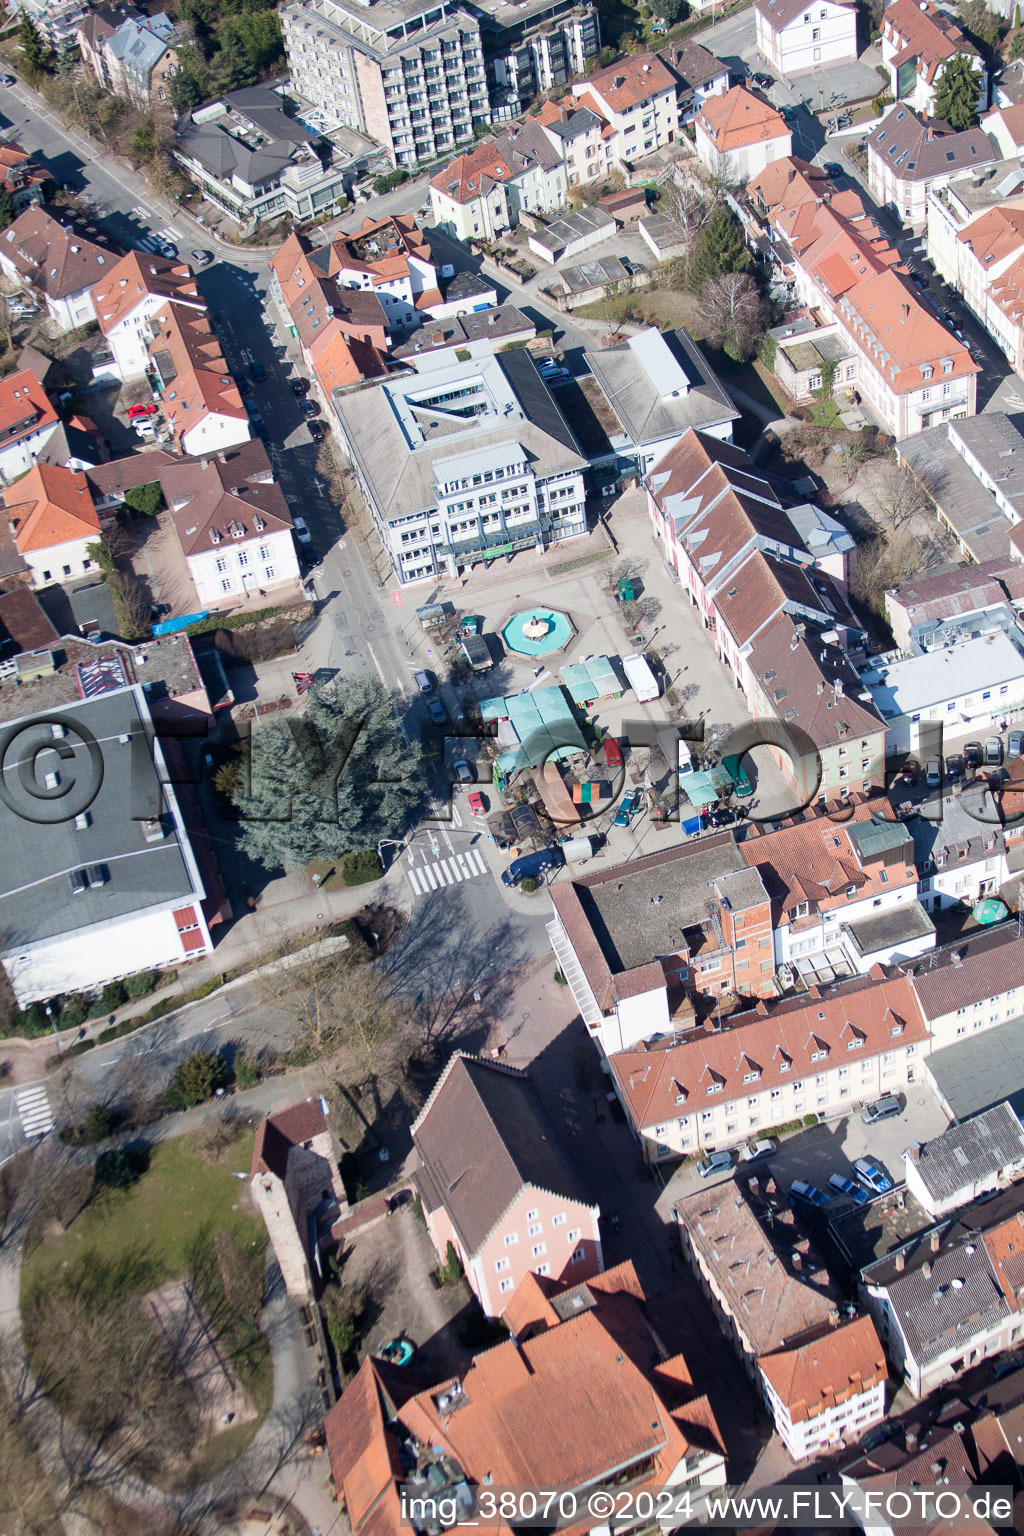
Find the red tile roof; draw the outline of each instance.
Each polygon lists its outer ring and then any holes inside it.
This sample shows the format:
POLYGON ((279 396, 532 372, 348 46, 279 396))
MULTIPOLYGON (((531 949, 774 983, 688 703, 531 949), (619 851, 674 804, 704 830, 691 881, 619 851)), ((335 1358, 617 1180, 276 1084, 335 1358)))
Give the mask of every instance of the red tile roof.
POLYGON ((403 1475, 396 1436, 391 1426, 395 1407, 394 1394, 404 1401, 404 1392, 411 1391, 411 1384, 402 1391, 400 1371, 370 1357, 365 1360, 323 1423, 336 1493, 345 1504, 348 1526, 354 1536, 399 1536, 403 1526, 397 1489, 403 1475))
POLYGON ((883 35, 901 51, 891 61, 896 64, 918 58, 918 73, 930 82, 934 79, 941 65, 955 54, 965 54, 973 58, 978 58, 976 49, 969 43, 955 23, 930 0, 893 0, 882 14, 883 35))
POLYGON ((109 251, 88 239, 72 226, 66 226, 39 207, 33 206, 25 210, 0 236, 0 251, 14 266, 25 281, 52 299, 62 299, 91 288, 119 259, 109 251))
POLYGON ((168 308, 151 316, 150 325, 153 337, 149 349, 150 358, 156 360, 167 385, 160 396, 166 419, 172 428, 178 445, 183 448, 185 435, 199 424, 207 414, 218 414, 244 422, 248 420, 238 388, 229 371, 218 341, 205 311, 188 311, 169 304, 168 308))
POLYGON ((784 138, 791 141, 791 132, 781 114, 761 98, 740 85, 735 85, 724 96, 712 97, 703 104, 698 120, 709 136, 718 152, 724 154, 752 145, 784 138))
POLYGON ((722 1029, 699 1028, 688 1032, 682 1042, 669 1048, 625 1050, 610 1056, 611 1069, 634 1126, 640 1129, 687 1114, 709 1102, 708 1089, 713 1086, 716 1105, 749 1095, 750 1072, 757 1072, 758 1093, 796 1081, 823 1069, 814 1060, 849 1061, 853 1042, 859 1060, 890 1050, 897 1038, 901 1047, 928 1039, 926 1025, 909 979, 901 976, 861 977, 834 987, 819 996, 813 987, 807 996, 770 1005, 761 1001, 753 1010, 733 1015, 722 1029))
POLYGON ((870 1317, 863 1316, 819 1334, 811 1340, 759 1357, 760 1368, 787 1408, 792 1423, 807 1422, 871 1389, 888 1378, 885 1355, 870 1317))
MULTIPOLYGON (((607 103, 608 108, 617 113, 625 112, 659 94, 676 89, 674 77, 656 53, 625 56, 620 61, 587 77, 585 96, 594 96, 607 103)), ((591 108, 604 118, 608 114, 599 106, 591 108)), ((584 100, 577 103, 590 106, 590 101, 584 100)))
POLYGON ((0 145, 0 183, 10 192, 23 192, 27 188, 42 186, 50 178, 49 173, 33 162, 27 152, 13 141, 0 145))
POLYGON ((8 518, 12 525, 18 551, 23 554, 99 535, 100 523, 84 474, 59 466, 37 465, 3 493, 3 499, 8 518))
POLYGON ((92 297, 100 329, 107 334, 147 296, 156 296, 172 302, 183 302, 193 309, 205 309, 205 302, 201 297, 191 270, 187 264, 156 255, 133 251, 122 258, 94 287, 92 297))
POLYGON ((48 425, 57 423, 58 418, 42 386, 32 372, 27 369, 0 379, 0 447, 5 447, 22 436, 35 432, 48 425))
POLYGON ((460 204, 466 204, 484 195, 496 184, 503 184, 512 180, 517 173, 502 154, 493 140, 484 140, 469 151, 455 158, 432 178, 431 186, 445 196, 460 204))

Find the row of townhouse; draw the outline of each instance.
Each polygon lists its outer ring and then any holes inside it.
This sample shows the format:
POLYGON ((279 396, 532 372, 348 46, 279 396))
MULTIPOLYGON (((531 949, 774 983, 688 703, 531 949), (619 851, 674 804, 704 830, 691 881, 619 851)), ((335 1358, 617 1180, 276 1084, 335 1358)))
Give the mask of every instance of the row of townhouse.
POLYGON ((864 691, 845 647, 860 638, 859 626, 844 596, 845 561, 853 542, 837 522, 809 503, 787 508, 742 450, 692 430, 658 459, 647 480, 649 514, 665 560, 713 636, 718 655, 743 694, 754 719, 773 723, 769 746, 801 803, 863 793, 879 782, 879 766, 884 760, 884 725, 874 705, 860 697, 864 691))
POLYGON ((986 171, 956 178, 931 190, 927 205, 927 255, 939 273, 964 299, 1019 374, 1024 368, 1024 179, 1018 150, 1010 160, 995 161, 986 171))
POLYGON ((130 101, 140 110, 170 116, 173 112, 170 83, 177 64, 177 32, 171 18, 163 12, 146 15, 138 12, 97 8, 86 13, 78 27, 77 40, 81 61, 85 69, 106 91, 130 101))
POLYGON ((680 1009, 660 1034, 653 1031, 607 1057, 613 1083, 645 1161, 663 1163, 733 1145, 809 1114, 823 1118, 846 1114, 864 1102, 927 1080, 941 1096, 943 1074, 929 1072, 929 1057, 1019 1018, 1024 1011, 1020 981, 1024 944, 1013 923, 889 965, 875 964, 867 974, 826 985, 811 984, 804 994, 777 1001, 759 1000, 754 1007, 722 1019, 712 1012, 702 1023, 687 1022, 680 1009))
POLYGON ((748 238, 756 241, 766 235, 777 276, 793 288, 797 302, 808 307, 820 335, 836 335, 848 360, 842 386, 856 385, 887 430, 902 440, 938 422, 975 413, 978 364, 918 297, 899 256, 853 191, 837 192, 830 183, 809 177, 800 162, 782 163, 767 169, 747 186, 748 238))
POLYGON ((629 56, 573 85, 571 95, 560 102, 547 101, 535 116, 465 151, 432 177, 430 195, 434 220, 461 239, 491 239, 517 224, 520 212, 546 215, 564 208, 570 189, 607 176, 611 172, 628 172, 636 161, 675 142, 682 128, 704 104, 728 90, 729 68, 697 43, 689 42, 659 52, 629 56))
POLYGON ((770 1182, 754 1179, 744 1185, 737 1179, 680 1199, 673 1208, 682 1250, 723 1331, 762 1397, 786 1449, 795 1460, 822 1454, 849 1439, 856 1439, 884 1418, 887 1374, 884 1353, 870 1316, 853 1317, 797 1222, 789 1202, 770 1182))

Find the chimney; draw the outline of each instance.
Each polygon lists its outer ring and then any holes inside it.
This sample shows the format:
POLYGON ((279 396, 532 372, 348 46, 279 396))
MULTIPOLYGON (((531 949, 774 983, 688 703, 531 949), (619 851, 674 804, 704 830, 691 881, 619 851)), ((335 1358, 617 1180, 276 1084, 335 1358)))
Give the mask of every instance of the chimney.
POLYGON ((918 1142, 912 1142, 908 1149, 912 1161, 919 1162, 921 1155, 921 1144, 918 1142))
POLYGON ((759 1194, 760 1184, 759 1180, 755 1175, 748 1180, 748 1189, 750 1194, 756 1197, 759 1194))
POLYGON ((798 1274, 802 1273, 802 1254, 795 1249, 792 1254, 792 1265, 794 1273, 798 1274))
POLYGON ((925 1278, 930 1278, 932 1271, 932 1265, 930 1260, 926 1260, 922 1266, 922 1273, 925 1278))
POLYGON ((901 323, 905 323, 910 315, 910 305, 905 303, 901 307, 901 323))
POLYGON ((209 466, 209 462, 210 462, 208 457, 202 457, 200 463, 201 461, 201 469, 205 471, 209 466))
POLYGON ((941 1233, 937 1230, 931 1233, 929 1240, 930 1251, 933 1253, 938 1253, 941 1245, 941 1233))
POLYGON ((909 1428, 905 1433, 905 1443, 907 1452, 912 1453, 916 1452, 918 1448, 918 1438, 916 1433, 909 1428))
POLYGON ((895 1255, 895 1268, 898 1273, 902 1273, 905 1269, 905 1255, 902 1250, 895 1255))

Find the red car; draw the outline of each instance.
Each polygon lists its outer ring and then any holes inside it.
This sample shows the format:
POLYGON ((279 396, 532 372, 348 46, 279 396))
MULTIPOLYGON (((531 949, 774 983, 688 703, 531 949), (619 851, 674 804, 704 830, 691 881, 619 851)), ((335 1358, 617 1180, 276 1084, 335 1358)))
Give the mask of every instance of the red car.
POLYGON ((477 816, 486 814, 486 804, 482 795, 478 792, 470 792, 467 798, 471 810, 473 815, 477 816))
POLYGON ((155 414, 158 408, 155 403, 151 403, 133 405, 129 407, 126 414, 129 419, 143 417, 155 414))
POLYGON ((618 770, 623 768, 623 758, 620 744, 617 738, 610 736, 605 738, 601 744, 603 748, 605 765, 610 769, 618 770))

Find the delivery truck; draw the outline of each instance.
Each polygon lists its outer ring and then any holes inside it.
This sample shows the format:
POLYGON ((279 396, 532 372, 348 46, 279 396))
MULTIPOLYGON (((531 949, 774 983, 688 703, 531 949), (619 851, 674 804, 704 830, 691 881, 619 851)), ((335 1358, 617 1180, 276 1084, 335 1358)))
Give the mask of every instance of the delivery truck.
POLYGON ((656 700, 659 696, 659 689, 657 681, 645 657, 638 653, 623 658, 622 665, 627 679, 640 702, 645 703, 656 700))

